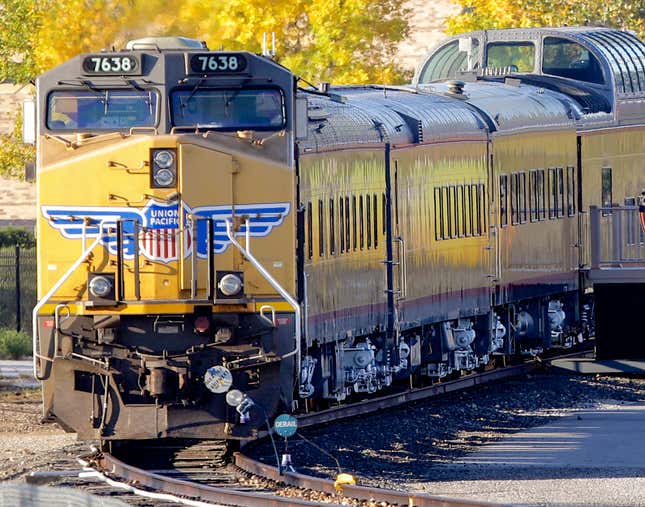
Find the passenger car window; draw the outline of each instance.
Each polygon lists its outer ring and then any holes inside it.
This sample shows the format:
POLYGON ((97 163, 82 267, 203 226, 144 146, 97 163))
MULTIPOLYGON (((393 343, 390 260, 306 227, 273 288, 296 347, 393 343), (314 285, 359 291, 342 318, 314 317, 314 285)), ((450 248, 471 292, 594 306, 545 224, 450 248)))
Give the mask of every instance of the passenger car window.
POLYGON ((581 45, 573 41, 561 38, 551 37, 545 37, 544 42, 542 65, 542 73, 549 74, 594 83, 604 83, 602 71, 599 63, 595 56, 581 45))
POLYGON ((532 42, 496 42, 487 44, 486 67, 503 68, 510 67, 512 71, 521 72, 533 72, 535 64, 535 48, 532 42))

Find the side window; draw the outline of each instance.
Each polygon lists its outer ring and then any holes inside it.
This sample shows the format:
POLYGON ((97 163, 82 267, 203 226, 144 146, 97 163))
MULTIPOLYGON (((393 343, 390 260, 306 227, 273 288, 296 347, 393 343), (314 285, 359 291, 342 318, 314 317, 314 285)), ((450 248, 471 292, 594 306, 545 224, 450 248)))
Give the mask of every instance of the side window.
POLYGON ((532 169, 529 173, 528 193, 529 193, 528 199, 529 213, 529 218, 531 222, 537 221, 538 217, 537 194, 537 177, 538 171, 532 169))
POLYGON ((329 202, 329 251, 330 255, 334 255, 336 253, 335 236, 335 220, 334 203, 334 199, 330 197, 329 202))
POLYGON ((511 212, 511 223, 514 225, 519 223, 519 173, 512 173, 511 176, 510 204, 511 212))
POLYGON ((434 187, 434 218, 435 236, 435 240, 440 240, 444 238, 443 219, 443 195, 441 187, 434 187))
POLYGON ((455 200, 455 187, 451 185, 448 189, 448 204, 449 238, 456 238, 456 225, 455 220, 456 214, 454 211, 456 205, 455 200))
POLYGON ((357 203, 356 196, 352 196, 352 236, 353 240, 352 245, 354 252, 358 246, 357 223, 357 203))
POLYGON ((386 196, 384 192, 382 195, 382 233, 385 238, 386 232, 386 196))
POLYGON ((371 208, 370 203, 371 199, 369 194, 365 195, 366 214, 365 212, 366 218, 366 225, 367 247, 369 250, 372 246, 372 238, 371 215, 371 208))
POLYGON ((545 172, 543 169, 539 169, 537 174, 536 187, 537 200, 538 212, 538 220, 546 220, 546 193, 545 176, 545 172))
POLYGON ((373 233, 374 247, 377 248, 378 246, 378 230, 379 232, 378 223, 378 202, 377 195, 373 194, 372 198, 373 206, 372 205, 373 213, 373 233))
POLYGON ((307 231, 306 235, 307 241, 307 255, 308 259, 312 259, 313 255, 313 226, 312 207, 312 203, 308 201, 307 206, 307 216, 306 221, 307 231))
POLYGON ((473 235, 473 198, 472 185, 465 185, 464 208, 465 231, 465 235, 469 237, 473 235))
POLYGON ((344 254, 345 248, 345 242, 344 219, 344 197, 339 197, 338 217, 339 229, 339 252, 344 254))
POLYGON ((325 244, 324 233, 325 229, 324 224, 324 203, 321 198, 318 202, 318 229, 319 251, 319 256, 322 257, 325 255, 325 247, 324 249, 325 244))
POLYGON ((464 218, 464 185, 457 185, 457 200, 455 208, 456 214, 457 216, 455 221, 457 224, 457 236, 462 238, 466 229, 466 226, 464 218))
POLYGON ((351 237, 350 230, 350 200, 348 196, 344 197, 345 205, 345 241, 346 251, 350 251, 351 247, 350 246, 350 241, 351 237))
POLYGON ((556 168, 557 176, 557 217, 563 217, 565 212, 565 191, 564 180, 563 167, 558 167, 560 168, 556 168))
MULTIPOLYGON (((607 167, 602 168, 601 177, 601 191, 602 193, 601 198, 602 208, 610 208, 613 202, 612 173, 612 169, 607 167)), ((611 212, 606 211, 602 214, 607 214, 611 212)))
POLYGON ((499 196, 500 225, 503 227, 508 225, 508 175, 500 175, 499 196))
POLYGON ((520 223, 527 223, 527 203, 526 180, 526 172, 520 172, 519 175, 519 184, 518 191, 519 197, 520 223))
POLYGON ((477 220, 478 228, 478 234, 483 236, 486 232, 487 225, 486 202, 485 200, 486 196, 485 184, 477 184, 477 199, 478 221, 477 220))
POLYGON ((544 41, 542 63, 542 73, 593 83, 603 83, 604 79, 600 64, 594 55, 588 50, 576 42, 558 37, 546 37, 544 41))
POLYGON ((556 172, 555 168, 548 168, 548 183, 549 205, 549 219, 555 218, 557 213, 557 183, 556 172))
POLYGON ((359 227, 360 245, 360 249, 363 250, 364 248, 364 206, 363 197, 362 194, 359 198, 359 227))
POLYGON ((443 239, 449 239, 450 237, 451 222, 450 215, 449 189, 448 187, 447 187, 442 187, 442 210, 443 232, 443 239))
POLYGON ((575 202, 577 193, 576 191, 575 176, 575 168, 572 166, 568 166, 566 170, 567 170, 567 215, 572 216, 576 214, 576 206, 575 202))

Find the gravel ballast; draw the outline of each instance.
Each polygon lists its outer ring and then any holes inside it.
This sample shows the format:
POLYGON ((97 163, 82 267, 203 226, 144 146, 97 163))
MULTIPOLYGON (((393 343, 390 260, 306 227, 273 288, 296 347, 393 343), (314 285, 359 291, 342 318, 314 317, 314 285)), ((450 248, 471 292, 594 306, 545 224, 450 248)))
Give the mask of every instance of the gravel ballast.
MULTIPOLYGON (((338 459, 342 469, 356 475, 360 484, 395 489, 411 489, 430 493, 492 501, 522 502, 523 477, 513 477, 513 466, 498 477, 500 489, 518 493, 504 496, 494 492, 486 498, 477 495, 475 481, 486 479, 487 468, 452 464, 458 459, 488 443, 498 441, 509 435, 556 421, 576 410, 645 401, 645 379, 573 375, 550 372, 529 375, 482 386, 459 393, 453 393, 436 398, 312 429, 302 429, 302 434, 338 459)), ((312 475, 333 476, 338 472, 334 462, 315 448, 294 437, 287 443, 296 471, 312 475)), ((582 488, 568 503, 572 505, 595 505, 593 489, 582 488)), ((246 452, 269 463, 276 462, 269 444, 264 444, 246 452)), ((613 474, 596 470, 592 476, 611 478, 613 474)), ((536 497, 526 498, 527 504, 542 505, 536 497)), ((568 479, 575 481, 586 476, 572 472, 568 479)), ((283 453, 284 441, 278 441, 278 451, 283 453)), ((626 476, 633 478, 633 471, 626 476)))

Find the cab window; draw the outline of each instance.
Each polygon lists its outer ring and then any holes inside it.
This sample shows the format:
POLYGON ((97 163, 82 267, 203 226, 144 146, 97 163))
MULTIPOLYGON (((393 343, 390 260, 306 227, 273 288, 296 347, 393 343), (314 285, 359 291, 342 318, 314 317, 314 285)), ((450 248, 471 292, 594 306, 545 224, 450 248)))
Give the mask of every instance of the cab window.
POLYGON ((158 102, 157 93, 152 91, 124 90, 113 89, 107 90, 54 91, 48 96, 46 126, 49 130, 74 131, 121 130, 136 127, 154 127, 157 123, 157 114, 158 102))
POLYGON ((593 83, 604 83, 602 71, 599 63, 595 56, 585 48, 579 44, 573 41, 561 38, 551 37, 546 37, 544 40, 542 67, 542 73, 593 83))
POLYGON ((185 127, 198 127, 225 130, 276 130, 284 128, 285 122, 284 102, 281 91, 275 88, 227 89, 201 89, 197 88, 176 90, 171 93, 170 100, 172 120, 174 126, 185 127))
POLYGON ((534 71, 535 63, 535 47, 533 43, 529 42, 494 42, 487 44, 486 67, 499 68, 508 68, 513 72, 530 73, 534 71))

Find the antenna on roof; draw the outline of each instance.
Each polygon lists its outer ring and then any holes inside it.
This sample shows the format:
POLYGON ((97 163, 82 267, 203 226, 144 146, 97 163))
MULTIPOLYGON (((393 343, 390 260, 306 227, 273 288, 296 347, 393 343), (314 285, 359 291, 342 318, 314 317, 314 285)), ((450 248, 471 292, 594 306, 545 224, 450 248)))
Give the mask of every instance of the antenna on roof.
POLYGON ((262 56, 270 58, 274 58, 276 54, 276 41, 275 32, 271 33, 272 40, 271 45, 271 51, 268 50, 267 32, 263 33, 262 56))

